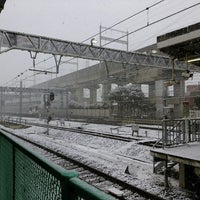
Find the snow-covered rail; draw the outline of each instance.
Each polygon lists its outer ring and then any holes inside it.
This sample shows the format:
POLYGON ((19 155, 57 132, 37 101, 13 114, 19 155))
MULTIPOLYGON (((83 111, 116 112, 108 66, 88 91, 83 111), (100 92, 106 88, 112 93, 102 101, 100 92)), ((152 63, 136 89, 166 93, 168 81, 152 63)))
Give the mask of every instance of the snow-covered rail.
MULTIPOLYGON (((74 128, 70 128, 62 126, 50 125, 45 124, 43 123, 39 123, 26 121, 25 125, 35 126, 44 127, 46 128, 48 126, 50 128, 60 130, 68 131, 78 133, 89 135, 91 135, 99 137, 107 138, 115 140, 125 141, 126 142, 130 142, 134 140, 140 140, 140 138, 136 138, 125 136, 116 135, 112 134, 105 133, 86 130, 84 130, 81 126, 74 128)), ((16 123, 21 123, 18 121, 16 121, 16 123)), ((13 123, 14 123, 14 121, 10 121, 13 123)), ((23 124, 23 121, 22 122, 23 124)))

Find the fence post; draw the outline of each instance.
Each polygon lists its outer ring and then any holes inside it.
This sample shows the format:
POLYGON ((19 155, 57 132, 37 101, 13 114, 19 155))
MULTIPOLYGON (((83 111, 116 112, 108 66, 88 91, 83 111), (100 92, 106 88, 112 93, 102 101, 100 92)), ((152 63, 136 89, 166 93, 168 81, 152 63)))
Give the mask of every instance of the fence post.
POLYGON ((167 129, 166 120, 163 120, 162 123, 162 136, 163 150, 164 148, 167 143, 167 129))
POLYGON ((72 192, 72 187, 70 185, 70 179, 73 178, 77 177, 78 176, 77 172, 73 171, 69 171, 63 174, 63 179, 61 183, 62 193, 62 200, 76 200, 77 198, 76 194, 74 193, 76 192, 72 192))
POLYGON ((164 160, 165 166, 164 177, 165 181, 164 186, 165 184, 165 189, 169 188, 168 175, 169 171, 168 166, 168 157, 166 154, 165 162, 164 160))
POLYGON ((189 125, 190 119, 189 121, 186 117, 185 122, 185 141, 186 143, 190 142, 190 136, 189 125))
POLYGON ((15 188, 16 182, 15 177, 16 177, 15 173, 16 169, 15 162, 16 153, 16 149, 14 144, 12 144, 12 168, 13 172, 12 170, 13 177, 12 184, 13 189, 12 187, 12 199, 15 200, 15 188))

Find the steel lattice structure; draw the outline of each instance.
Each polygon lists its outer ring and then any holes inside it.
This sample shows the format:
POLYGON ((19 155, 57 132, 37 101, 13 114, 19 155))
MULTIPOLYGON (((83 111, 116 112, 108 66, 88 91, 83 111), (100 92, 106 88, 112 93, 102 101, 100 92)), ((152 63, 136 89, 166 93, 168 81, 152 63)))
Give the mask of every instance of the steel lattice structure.
MULTIPOLYGON (((151 67, 166 68, 171 69, 171 60, 169 57, 165 57, 156 55, 151 55, 133 52, 129 52, 120 50, 113 49, 100 47, 81 43, 67 41, 40 36, 4 30, 0 30, 0 53, 2 53, 14 49, 24 50, 27 51, 41 53, 45 53, 55 55, 59 55, 60 57, 64 56, 77 57, 85 59, 96 60, 107 62, 111 62, 127 64, 131 64, 141 66, 151 67)), ((187 67, 185 63, 175 62, 175 68, 181 70, 185 70, 187 67)), ((194 71, 199 71, 199 68, 195 66, 191 66, 190 69, 194 71)))

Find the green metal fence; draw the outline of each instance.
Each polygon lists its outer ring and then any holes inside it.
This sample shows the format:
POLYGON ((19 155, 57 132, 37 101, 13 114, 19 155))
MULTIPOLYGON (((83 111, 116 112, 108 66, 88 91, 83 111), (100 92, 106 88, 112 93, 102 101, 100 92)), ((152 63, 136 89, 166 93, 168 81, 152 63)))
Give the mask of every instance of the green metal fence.
POLYGON ((20 141, 14 137, 8 134, 6 131, 0 130, 0 200, 114 200, 114 198, 108 195, 84 182, 79 179, 75 171, 68 171, 63 169, 37 153, 26 146, 20 141))

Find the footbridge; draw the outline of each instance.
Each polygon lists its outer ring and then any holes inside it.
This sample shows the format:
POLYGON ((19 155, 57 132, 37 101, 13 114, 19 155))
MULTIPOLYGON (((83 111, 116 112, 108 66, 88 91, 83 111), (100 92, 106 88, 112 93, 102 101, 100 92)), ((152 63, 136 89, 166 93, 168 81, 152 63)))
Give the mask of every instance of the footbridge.
MULTIPOLYGON (((23 50, 32 52, 50 54, 54 55, 56 60, 57 74, 59 70, 59 66, 62 56, 67 56, 93 60, 97 60, 106 62, 110 62, 128 64, 132 64, 140 66, 157 67, 162 68, 166 68, 171 69, 171 60, 167 57, 149 54, 138 53, 100 47, 81 43, 73 42, 57 39, 41 36, 16 32, 9 31, 5 30, 0 30, 0 53, 2 53, 15 49, 23 50), (60 56, 59 59, 56 59, 56 55, 60 56)), ((187 67, 183 63, 179 64, 174 67, 182 69, 187 67)), ((194 66, 193 66, 193 70, 200 70, 194 66)))

